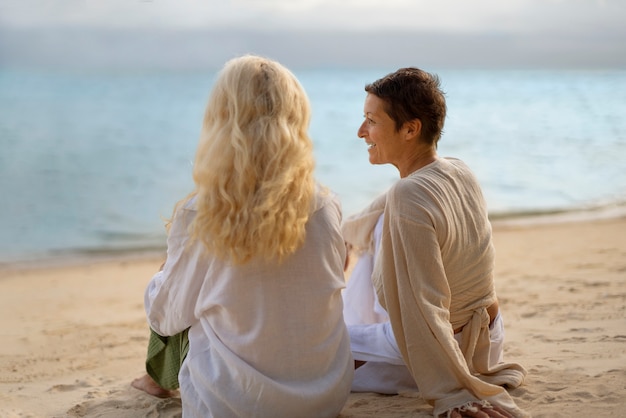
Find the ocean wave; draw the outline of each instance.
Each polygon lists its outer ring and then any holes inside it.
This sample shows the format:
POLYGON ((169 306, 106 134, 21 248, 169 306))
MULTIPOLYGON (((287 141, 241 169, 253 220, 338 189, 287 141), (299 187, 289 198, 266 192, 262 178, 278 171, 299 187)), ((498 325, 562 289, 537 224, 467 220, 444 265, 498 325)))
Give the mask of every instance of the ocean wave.
POLYGON ((577 207, 558 209, 512 211, 490 213, 489 216, 492 224, 499 226, 513 226, 547 224, 574 222, 581 222, 608 219, 614 219, 626 217, 626 200, 618 200, 620 201, 604 202, 593 205, 588 205, 577 207))

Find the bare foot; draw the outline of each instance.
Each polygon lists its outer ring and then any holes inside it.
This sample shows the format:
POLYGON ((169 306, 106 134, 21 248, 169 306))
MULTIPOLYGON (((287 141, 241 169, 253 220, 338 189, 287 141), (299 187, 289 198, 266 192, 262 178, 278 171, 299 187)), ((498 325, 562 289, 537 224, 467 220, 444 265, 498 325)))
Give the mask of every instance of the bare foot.
POLYGON ((168 390, 161 387, 147 374, 140 378, 136 379, 131 382, 131 386, 135 388, 143 391, 153 396, 161 398, 166 398, 170 397, 175 396, 175 391, 168 390))

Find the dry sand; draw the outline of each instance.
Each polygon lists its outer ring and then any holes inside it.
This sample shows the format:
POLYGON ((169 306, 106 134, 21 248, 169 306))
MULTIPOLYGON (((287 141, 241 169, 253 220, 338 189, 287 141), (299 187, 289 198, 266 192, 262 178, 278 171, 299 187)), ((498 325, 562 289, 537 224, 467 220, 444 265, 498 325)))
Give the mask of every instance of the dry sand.
MULTIPOLYGON (((495 225, 494 233, 497 253, 497 285, 507 332, 506 359, 522 363, 529 371, 525 385, 511 392, 518 405, 536 417, 626 417, 626 218, 579 222, 526 225, 495 225)), ((148 332, 142 304, 144 287, 161 263, 161 256, 135 259, 112 260, 53 267, 7 268, 0 270, 0 327, 3 343, 0 347, 0 417, 175 417, 181 415, 180 398, 157 399, 130 387, 131 380, 142 375, 148 332)), ((432 409, 418 396, 385 396, 373 394, 352 394, 339 417, 430 417, 432 409)))

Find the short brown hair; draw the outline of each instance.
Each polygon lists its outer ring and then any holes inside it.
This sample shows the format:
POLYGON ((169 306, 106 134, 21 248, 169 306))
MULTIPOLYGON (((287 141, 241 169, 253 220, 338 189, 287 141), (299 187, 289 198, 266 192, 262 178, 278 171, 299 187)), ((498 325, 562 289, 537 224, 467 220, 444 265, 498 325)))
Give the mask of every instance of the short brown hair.
POLYGON ((444 93, 440 88, 440 81, 438 76, 413 67, 408 67, 397 70, 372 83, 365 86, 365 91, 378 97, 385 102, 385 111, 393 119, 398 130, 407 122, 414 119, 419 119, 422 124, 421 140, 436 146, 442 134, 446 113, 446 105, 444 93))

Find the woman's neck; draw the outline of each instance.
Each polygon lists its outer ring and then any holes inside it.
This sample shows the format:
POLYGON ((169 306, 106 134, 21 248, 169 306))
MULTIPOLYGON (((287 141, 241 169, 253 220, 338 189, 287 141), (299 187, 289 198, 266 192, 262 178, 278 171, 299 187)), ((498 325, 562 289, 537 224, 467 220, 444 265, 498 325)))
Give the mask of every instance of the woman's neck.
POLYGON ((402 167, 398 167, 400 173, 400 177, 402 178, 406 177, 412 173, 434 162, 437 158, 437 154, 435 149, 431 147, 426 148, 422 148, 418 150, 407 159, 407 163, 402 167))

